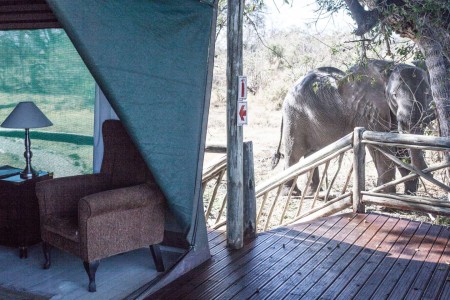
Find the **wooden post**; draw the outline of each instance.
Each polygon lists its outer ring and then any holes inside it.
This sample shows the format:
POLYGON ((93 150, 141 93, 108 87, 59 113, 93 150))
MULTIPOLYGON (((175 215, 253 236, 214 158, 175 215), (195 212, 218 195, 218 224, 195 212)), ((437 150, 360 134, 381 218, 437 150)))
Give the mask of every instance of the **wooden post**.
POLYGON ((360 127, 354 129, 353 143, 354 157, 353 167, 354 171, 353 197, 353 211, 356 213, 365 213, 365 207, 362 201, 362 196, 361 191, 365 191, 365 146, 362 142, 362 135, 365 129, 360 127))
POLYGON ((251 141, 249 142, 245 142, 243 148, 244 153, 243 160, 244 165, 243 169, 244 189, 244 230, 244 239, 253 239, 256 235, 256 202, 255 191, 254 170, 253 149, 253 145, 251 141))
POLYGON ((239 249, 243 247, 243 157, 243 132, 242 127, 237 126, 238 86, 238 76, 242 75, 243 70, 242 47, 242 31, 244 0, 228 0, 227 31, 227 130, 227 155, 228 159, 227 166, 227 244, 230 249, 239 249))

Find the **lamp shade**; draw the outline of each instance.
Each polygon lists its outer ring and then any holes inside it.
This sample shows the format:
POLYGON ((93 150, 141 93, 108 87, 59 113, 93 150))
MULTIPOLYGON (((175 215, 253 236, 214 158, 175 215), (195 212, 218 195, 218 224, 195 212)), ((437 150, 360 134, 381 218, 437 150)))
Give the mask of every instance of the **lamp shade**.
POLYGON ((18 103, 14 109, 1 125, 1 127, 8 128, 36 128, 47 127, 53 125, 53 124, 42 112, 34 103, 35 102, 27 101, 18 103))

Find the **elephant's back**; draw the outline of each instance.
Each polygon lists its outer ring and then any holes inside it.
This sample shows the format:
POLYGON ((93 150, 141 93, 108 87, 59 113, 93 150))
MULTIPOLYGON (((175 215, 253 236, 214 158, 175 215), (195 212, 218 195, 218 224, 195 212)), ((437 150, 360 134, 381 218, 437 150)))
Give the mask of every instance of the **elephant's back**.
POLYGON ((345 99, 342 98, 338 91, 339 79, 346 74, 337 68, 329 67, 322 67, 309 72, 302 78, 296 82, 286 97, 284 105, 286 110, 291 111, 295 111, 303 121, 312 127, 317 127, 317 130, 322 128, 327 124, 334 126, 339 123, 339 128, 346 127, 344 115, 345 116, 349 106, 345 99))

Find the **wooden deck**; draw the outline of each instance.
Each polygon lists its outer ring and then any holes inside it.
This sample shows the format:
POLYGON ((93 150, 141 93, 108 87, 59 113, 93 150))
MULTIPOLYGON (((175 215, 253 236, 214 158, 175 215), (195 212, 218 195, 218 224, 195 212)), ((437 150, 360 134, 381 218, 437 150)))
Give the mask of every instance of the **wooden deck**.
POLYGON ((226 249, 225 235, 215 231, 209 234, 212 259, 174 282, 150 298, 153 299, 347 299, 450 299, 450 246, 449 242, 450 232, 448 227, 395 218, 376 214, 344 214, 275 230, 261 234, 253 241, 246 244, 242 250, 233 251, 226 249))

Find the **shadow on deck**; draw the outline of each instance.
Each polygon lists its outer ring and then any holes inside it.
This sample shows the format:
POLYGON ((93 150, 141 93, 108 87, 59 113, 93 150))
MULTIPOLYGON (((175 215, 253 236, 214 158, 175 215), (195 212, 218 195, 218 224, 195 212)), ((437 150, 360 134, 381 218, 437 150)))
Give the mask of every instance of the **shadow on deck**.
POLYGON ((209 233, 212 259, 174 282, 154 295, 151 299, 324 299, 450 299, 449 265, 450 261, 450 228, 376 214, 343 214, 281 228, 260 234, 241 249, 232 251, 226 248, 225 234, 214 231, 209 233))

